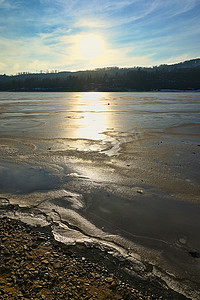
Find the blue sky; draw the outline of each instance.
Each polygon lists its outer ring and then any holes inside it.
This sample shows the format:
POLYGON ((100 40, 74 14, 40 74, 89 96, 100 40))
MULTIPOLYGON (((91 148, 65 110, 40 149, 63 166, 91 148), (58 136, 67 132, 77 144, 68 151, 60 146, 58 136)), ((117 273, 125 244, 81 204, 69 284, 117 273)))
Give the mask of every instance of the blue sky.
POLYGON ((0 73, 13 74, 23 71, 33 72, 43 70, 82 70, 92 68, 112 66, 126 67, 158 65, 164 63, 173 63, 190 59, 200 57, 200 0, 101 0, 0 0, 0 73))

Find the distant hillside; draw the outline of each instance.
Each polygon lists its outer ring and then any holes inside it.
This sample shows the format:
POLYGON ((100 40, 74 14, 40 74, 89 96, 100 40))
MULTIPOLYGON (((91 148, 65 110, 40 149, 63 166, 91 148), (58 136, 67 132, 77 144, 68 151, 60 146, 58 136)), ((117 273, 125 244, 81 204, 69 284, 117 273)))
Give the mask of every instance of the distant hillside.
POLYGON ((200 60, 198 57, 197 59, 193 59, 188 61, 181 62, 176 64, 168 65, 169 68, 193 68, 200 67, 200 60))
POLYGON ((146 91, 166 89, 191 90, 195 90, 200 89, 200 59, 196 58, 188 61, 170 65, 163 65, 151 67, 140 67, 126 68, 110 67, 84 71, 72 72, 68 71, 47 73, 30 73, 24 72, 15 76, 0 75, 0 91, 146 91))

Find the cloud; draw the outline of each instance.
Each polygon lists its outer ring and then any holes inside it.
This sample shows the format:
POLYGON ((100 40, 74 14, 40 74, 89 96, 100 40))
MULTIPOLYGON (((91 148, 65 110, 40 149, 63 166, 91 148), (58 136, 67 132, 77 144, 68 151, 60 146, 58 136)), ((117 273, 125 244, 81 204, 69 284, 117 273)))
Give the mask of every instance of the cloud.
POLYGON ((107 29, 121 26, 141 19, 150 14, 154 9, 154 3, 149 2, 147 5, 147 2, 142 3, 143 1, 141 0, 142 5, 138 6, 138 0, 133 1, 108 1, 98 2, 101 3, 93 7, 94 3, 89 9, 82 9, 81 13, 76 21, 75 25, 76 27, 93 28, 91 27, 102 29, 102 28, 107 29))
POLYGON ((166 60, 167 65, 168 64, 172 64, 185 61, 191 59, 190 55, 188 54, 183 54, 183 55, 171 57, 166 60))
POLYGON ((0 72, 2 72, 3 73, 6 67, 6 64, 0 61, 0 72))
MULTIPOLYGON (((170 16, 176 16, 185 13, 194 8, 197 2, 196 0, 181 0, 183 1, 175 0, 170 0, 162 3, 163 5, 164 10, 167 10, 168 13, 170 13, 170 16)), ((160 4, 161 6, 161 3, 160 4)))
POLYGON ((52 62, 51 59, 53 55, 53 49, 44 43, 43 39, 37 38, 27 38, 22 40, 20 39, 12 40, 4 38, 0 38, 0 47, 2 50, 0 53, 0 62, 4 63, 3 68, 2 65, 0 71, 8 74, 12 73, 16 73, 22 71, 31 71, 33 72, 37 70, 35 67, 37 62, 39 69, 44 68, 54 67, 54 58, 52 62), (41 66, 39 68, 39 61, 41 66))
POLYGON ((7 6, 8 5, 10 4, 5 0, 0 0, 0 7, 3 8, 7 6))
POLYGON ((17 7, 17 3, 11 3, 10 1, 6 0, 0 0, 0 8, 3 9, 13 9, 17 7))
POLYGON ((42 69, 63 69, 74 70, 83 69, 89 66, 100 67, 116 65, 120 66, 149 65, 174 61, 180 58, 198 56, 200 27, 198 14, 199 0, 169 0, 165 1, 157 0, 87 0, 28 0, 13 1, 9 0, 0 0, 0 28, 1 32, 0 43, 0 72, 13 73, 21 71, 34 71, 42 69), (84 60, 80 55, 79 42, 82 36, 89 33, 100 35, 105 42, 104 54, 93 59, 84 60))
POLYGON ((152 55, 139 55, 134 56, 134 55, 130 57, 129 54, 130 49, 128 48, 124 48, 122 49, 110 49, 106 51, 106 55, 103 55, 97 58, 98 59, 91 60, 90 65, 94 67, 117 66, 120 67, 125 67, 144 66, 152 66, 153 64, 152 55))
POLYGON ((95 29, 93 30, 100 29, 98 30, 109 28, 111 26, 109 22, 110 21, 102 20, 104 19, 90 18, 91 19, 85 18, 85 19, 83 18, 78 20, 74 23, 74 27, 77 28, 86 29, 90 29, 88 30, 95 29))
POLYGON ((53 33, 47 34, 41 34, 40 36, 33 38, 11 40, 4 38, 0 40, 0 46, 2 50, 0 54, 0 72, 10 74, 12 69, 12 75, 22 71, 27 71, 32 72, 49 69, 70 70, 76 70, 109 66, 129 66, 130 64, 150 64, 150 60, 148 56, 140 56, 130 58, 130 53, 133 49, 133 47, 122 46, 116 49, 105 43, 105 46, 102 54, 94 58, 83 59, 80 50, 80 42, 84 34, 73 34, 69 31, 62 31, 62 35, 58 35, 58 30, 53 33))
MULTIPOLYGON (((130 24, 138 24, 139 20, 141 26, 147 22, 156 23, 157 21, 161 21, 163 26, 164 20, 168 21, 169 19, 174 18, 191 10, 197 5, 197 0, 170 0, 166 1, 156 0, 152 0, 146 1, 146 0, 108 1, 96 1, 92 0, 87 2, 85 6, 75 7, 74 8, 76 12, 75 19, 76 21, 74 25, 76 27, 85 28, 92 29, 90 28, 103 29, 111 29, 118 28, 121 26, 130 26, 130 24)), ((125 29, 128 31, 128 28, 125 29)), ((77 6, 77 0, 76 3, 77 6)))

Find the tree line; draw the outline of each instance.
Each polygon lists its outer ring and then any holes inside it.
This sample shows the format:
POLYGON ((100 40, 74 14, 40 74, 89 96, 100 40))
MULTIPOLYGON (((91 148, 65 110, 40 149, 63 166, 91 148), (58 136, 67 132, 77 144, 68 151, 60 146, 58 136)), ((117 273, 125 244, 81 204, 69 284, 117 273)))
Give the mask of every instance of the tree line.
POLYGON ((21 74, 14 76, 0 75, 0 91, 146 91, 168 89, 191 90, 200 89, 200 65, 184 67, 177 65, 173 67, 165 65, 151 68, 119 68, 115 67, 111 68, 105 68, 87 71, 71 72, 62 72, 30 74, 31 73, 21 74))

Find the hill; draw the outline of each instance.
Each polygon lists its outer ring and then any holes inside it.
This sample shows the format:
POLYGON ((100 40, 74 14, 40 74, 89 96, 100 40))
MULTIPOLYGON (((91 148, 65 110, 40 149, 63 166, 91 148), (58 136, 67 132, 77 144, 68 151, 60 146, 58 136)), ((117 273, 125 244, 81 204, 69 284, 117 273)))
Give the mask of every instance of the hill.
POLYGON ((29 73, 25 72, 15 75, 9 76, 5 74, 0 76, 0 91, 140 91, 163 90, 196 90, 200 89, 200 59, 196 58, 191 60, 169 65, 166 64, 152 67, 140 67, 126 68, 110 67, 91 70, 72 72, 68 71, 47 73, 29 73))

